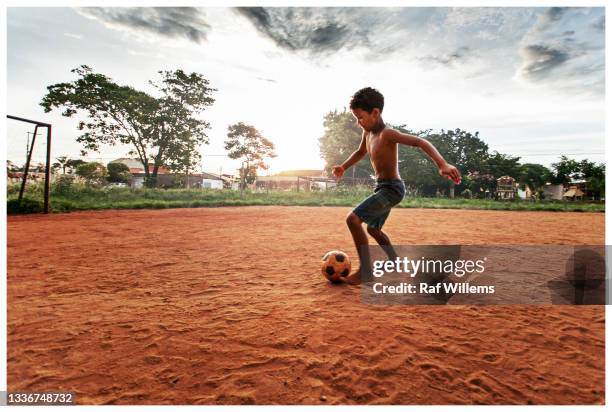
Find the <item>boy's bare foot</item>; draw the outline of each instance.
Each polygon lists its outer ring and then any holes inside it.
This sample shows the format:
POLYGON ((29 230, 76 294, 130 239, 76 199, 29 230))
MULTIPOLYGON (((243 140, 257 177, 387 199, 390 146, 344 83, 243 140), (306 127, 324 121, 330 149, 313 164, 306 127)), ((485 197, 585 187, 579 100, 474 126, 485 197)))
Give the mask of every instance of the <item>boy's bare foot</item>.
POLYGON ((358 285, 362 283, 372 282, 374 279, 372 273, 359 270, 356 271, 344 278, 344 282, 345 282, 352 285, 358 285))

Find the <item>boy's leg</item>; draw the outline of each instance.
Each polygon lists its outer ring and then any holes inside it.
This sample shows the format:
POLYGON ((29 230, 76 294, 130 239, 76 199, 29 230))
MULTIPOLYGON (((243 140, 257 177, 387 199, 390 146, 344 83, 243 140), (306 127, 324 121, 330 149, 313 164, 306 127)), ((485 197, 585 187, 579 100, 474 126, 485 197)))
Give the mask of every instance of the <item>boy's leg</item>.
POLYGON ((360 281, 369 281, 373 279, 370 268, 370 259, 368 247, 368 238, 362 226, 363 220, 352 211, 347 217, 346 221, 353 238, 359 257, 360 267, 359 271, 352 274, 346 278, 347 282, 355 284, 360 283, 360 281))
POLYGON ((388 236, 381 229, 372 227, 367 228, 368 233, 372 236, 383 249, 389 258, 391 260, 395 261, 398 256, 394 249, 388 236))

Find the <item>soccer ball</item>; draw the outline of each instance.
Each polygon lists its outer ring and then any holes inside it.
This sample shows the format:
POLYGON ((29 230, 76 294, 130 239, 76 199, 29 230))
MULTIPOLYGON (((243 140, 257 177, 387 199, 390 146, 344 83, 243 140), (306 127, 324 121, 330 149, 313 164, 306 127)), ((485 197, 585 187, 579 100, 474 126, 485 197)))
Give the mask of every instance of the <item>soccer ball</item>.
POLYGON ((326 253, 323 258, 321 268, 323 276, 331 282, 336 283, 340 282, 342 277, 345 277, 349 275, 351 268, 351 263, 347 254, 341 251, 334 250, 326 253))

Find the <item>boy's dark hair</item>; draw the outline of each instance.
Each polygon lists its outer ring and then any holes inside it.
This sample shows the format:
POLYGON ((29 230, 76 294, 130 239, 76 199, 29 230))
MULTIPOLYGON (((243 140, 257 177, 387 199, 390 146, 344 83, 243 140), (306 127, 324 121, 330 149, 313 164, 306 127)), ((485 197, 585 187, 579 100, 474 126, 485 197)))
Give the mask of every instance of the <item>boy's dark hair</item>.
POLYGON ((363 110, 369 113, 371 113, 374 108, 378 108, 382 113, 384 105, 384 97, 379 91, 375 89, 370 87, 366 87, 361 89, 354 94, 351 99, 350 104, 350 109, 354 109, 358 108, 363 110))

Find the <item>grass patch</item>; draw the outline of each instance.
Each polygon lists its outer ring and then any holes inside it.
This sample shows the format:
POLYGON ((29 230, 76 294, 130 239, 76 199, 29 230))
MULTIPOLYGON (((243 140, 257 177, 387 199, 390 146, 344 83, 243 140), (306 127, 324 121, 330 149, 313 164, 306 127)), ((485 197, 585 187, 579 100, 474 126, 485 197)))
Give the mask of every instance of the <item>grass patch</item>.
POLYGON ((21 214, 42 213, 44 209, 44 204, 42 200, 32 199, 24 196, 20 202, 17 198, 12 198, 7 201, 7 214, 21 214))
MULTIPOLYGON (((229 190, 199 189, 163 189, 97 188, 74 183, 69 187, 52 188, 50 203, 52 212, 64 212, 80 210, 119 209, 154 209, 265 205, 288 206, 339 206, 348 207, 356 205, 372 193, 371 188, 365 187, 342 188, 328 192, 246 191, 243 200, 237 191, 229 190)), ((605 203, 550 201, 499 201, 480 199, 455 199, 407 197, 397 206, 404 208, 465 209, 494 210, 580 212, 605 212, 605 203)), ((42 205, 43 193, 42 184, 28 185, 24 198, 28 199, 28 206, 19 211, 15 205, 19 189, 18 185, 9 185, 7 193, 8 198, 7 209, 9 214, 18 213, 36 213, 43 210, 36 209, 36 205, 42 205)))

